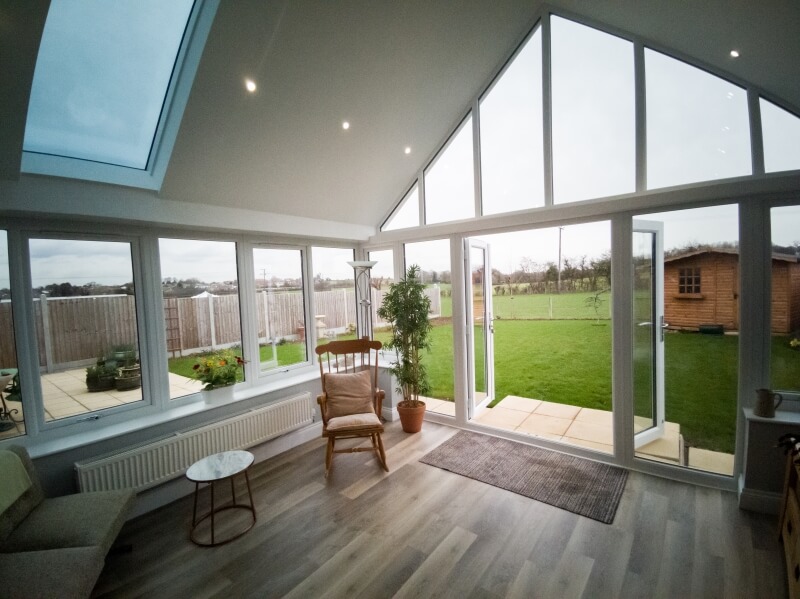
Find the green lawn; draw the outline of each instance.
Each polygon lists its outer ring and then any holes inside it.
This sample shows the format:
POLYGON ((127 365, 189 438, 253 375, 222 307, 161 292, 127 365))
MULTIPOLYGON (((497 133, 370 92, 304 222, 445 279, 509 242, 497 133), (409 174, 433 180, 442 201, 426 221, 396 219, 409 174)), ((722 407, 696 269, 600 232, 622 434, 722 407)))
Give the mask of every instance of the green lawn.
MULTIPOLYGON (((497 400, 513 395, 611 411, 611 321, 573 320, 501 320, 495 322, 495 387, 497 400)), ((738 337, 726 335, 701 335, 697 333, 668 333, 665 339, 666 419, 679 423, 686 442, 691 446, 730 453, 734 452, 738 358, 738 337)), ((449 319, 437 319, 431 335, 432 351, 423 357, 430 376, 432 397, 453 400, 453 384, 452 325, 449 319)), ((773 337, 773 384, 774 388, 794 388, 800 378, 800 351, 791 349, 785 337, 773 337)), ((287 343, 277 347, 279 365, 286 365, 303 361, 303 344, 287 343)), ((170 359, 170 371, 189 377, 196 357, 170 359)), ((637 413, 647 412, 639 398, 647 396, 648 376, 636 376, 637 413)), ((272 360, 272 347, 261 347, 261 361, 272 360)), ((376 331, 375 338, 386 342, 388 331, 376 331)))
MULTIPOLYGON (((598 315, 602 319, 610 319, 610 293, 603 293, 599 295, 598 313, 591 305, 587 305, 587 298, 593 297, 595 293, 566 293, 556 294, 492 295, 494 319, 501 320, 515 319, 528 320, 553 319, 596 319, 598 315)), ((442 317, 452 317, 452 298, 443 294, 441 298, 442 317)))

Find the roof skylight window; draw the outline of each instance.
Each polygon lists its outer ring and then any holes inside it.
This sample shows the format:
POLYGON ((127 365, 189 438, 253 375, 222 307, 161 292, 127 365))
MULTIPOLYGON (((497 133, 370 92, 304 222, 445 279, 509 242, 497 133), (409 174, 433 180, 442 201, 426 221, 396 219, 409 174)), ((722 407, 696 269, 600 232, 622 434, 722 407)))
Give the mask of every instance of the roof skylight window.
POLYGON ((41 42, 31 91, 24 142, 23 171, 158 188, 163 177, 154 172, 154 163, 164 144, 165 128, 174 127, 173 135, 166 135, 166 161, 169 156, 200 55, 218 4, 217 0, 119 0, 112 2, 101 0, 54 0, 50 6, 41 42), (132 180, 136 175, 115 175, 112 168, 142 171, 158 179, 155 183, 132 180))

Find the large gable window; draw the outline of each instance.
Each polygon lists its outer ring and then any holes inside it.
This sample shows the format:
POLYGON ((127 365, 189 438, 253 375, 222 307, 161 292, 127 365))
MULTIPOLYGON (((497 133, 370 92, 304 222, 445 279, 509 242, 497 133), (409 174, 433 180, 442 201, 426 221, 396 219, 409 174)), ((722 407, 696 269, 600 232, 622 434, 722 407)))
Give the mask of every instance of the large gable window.
POLYGON ((800 118, 761 98, 760 106, 763 136, 765 165, 766 172, 773 172, 800 169, 800 118))
POLYGON ((554 202, 559 203, 616 195, 635 191, 634 56, 633 43, 562 18, 552 17, 552 77, 553 167, 554 202))
POLYGON ((425 192, 425 223, 430 224, 475 217, 472 119, 470 115, 464 121, 445 147, 424 174, 425 192))
POLYGON ((419 196, 417 183, 407 194, 385 223, 381 229, 383 231, 387 231, 411 227, 419 226, 419 196))
POLYGON ((93 0, 77 0, 70 2, 53 2, 50 7, 41 42, 31 92, 24 142, 23 171, 158 188, 169 156, 193 75, 216 4, 190 0, 132 0, 112 2, 93 0), (177 90, 183 76, 183 89, 177 90))
POLYGON ((480 102, 480 131, 482 198, 482 213, 486 215, 544 206, 543 131, 542 108, 542 32, 538 28, 480 102))
POLYGON ((749 131, 749 122, 746 90, 697 68, 654 51, 645 49, 647 120, 647 185, 649 189, 748 175, 752 173, 749 131))

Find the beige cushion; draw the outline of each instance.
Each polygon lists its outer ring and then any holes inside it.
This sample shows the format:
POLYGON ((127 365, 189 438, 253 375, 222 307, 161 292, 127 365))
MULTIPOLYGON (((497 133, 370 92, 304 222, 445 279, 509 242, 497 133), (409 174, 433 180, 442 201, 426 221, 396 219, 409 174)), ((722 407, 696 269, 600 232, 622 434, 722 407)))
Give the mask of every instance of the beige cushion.
POLYGON ((370 413, 374 415, 373 394, 370 371, 366 370, 347 374, 331 373, 325 373, 325 391, 327 399, 326 408, 326 414, 329 419, 352 414, 370 413))
POLYGON ((327 431, 356 430, 366 428, 370 428, 382 425, 377 415, 373 413, 362 413, 344 416, 336 417, 329 420, 327 426, 327 431))

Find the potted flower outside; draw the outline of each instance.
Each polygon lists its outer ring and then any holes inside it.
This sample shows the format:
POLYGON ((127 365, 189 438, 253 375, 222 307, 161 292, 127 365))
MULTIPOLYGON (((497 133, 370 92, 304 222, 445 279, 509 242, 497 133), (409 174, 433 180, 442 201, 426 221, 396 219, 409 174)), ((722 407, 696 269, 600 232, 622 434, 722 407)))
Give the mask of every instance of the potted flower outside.
POLYGON ((199 356, 193 366, 192 374, 193 378, 205 384, 202 390, 206 392, 206 401, 212 403, 219 400, 232 398, 233 385, 240 380, 241 370, 246 361, 231 349, 225 349, 199 356), (220 389, 227 390, 222 393, 214 391, 220 389))
POLYGON ((98 364, 91 366, 86 369, 86 384, 89 392, 96 392, 114 389, 115 385, 116 369, 115 365, 98 364))
POLYGON ((420 278, 420 269, 418 265, 410 265, 405 278, 398 282, 391 284, 377 312, 378 316, 391 325, 391 338, 383 347, 395 350, 397 359, 392 365, 391 372, 397 383, 396 390, 404 396, 397 406, 403 430, 410 433, 420 432, 425 410, 425 403, 418 398, 429 392, 430 387, 421 352, 430 349, 429 335, 431 328, 429 317, 431 303, 430 299, 425 293, 425 288, 420 278))

